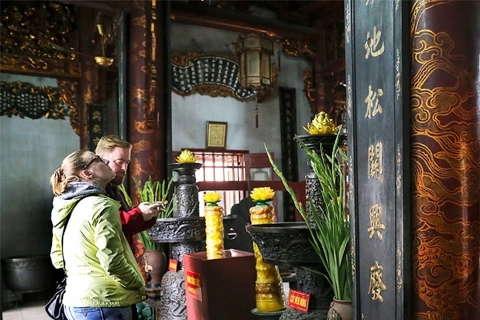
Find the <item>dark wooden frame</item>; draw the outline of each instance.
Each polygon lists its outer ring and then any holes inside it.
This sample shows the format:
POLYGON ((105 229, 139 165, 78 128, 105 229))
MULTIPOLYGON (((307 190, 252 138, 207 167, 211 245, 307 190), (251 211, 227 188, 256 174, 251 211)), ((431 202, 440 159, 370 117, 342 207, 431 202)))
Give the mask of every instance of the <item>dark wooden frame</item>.
POLYGON ((225 149, 226 147, 227 135, 228 123, 226 122, 221 122, 207 121, 206 128, 206 148, 211 149, 211 148, 218 149, 225 149), (220 138, 220 142, 217 142, 216 139, 217 137, 215 136, 217 133, 215 130, 216 127, 223 127, 223 133, 218 133, 219 134, 220 134, 219 140, 220 138))

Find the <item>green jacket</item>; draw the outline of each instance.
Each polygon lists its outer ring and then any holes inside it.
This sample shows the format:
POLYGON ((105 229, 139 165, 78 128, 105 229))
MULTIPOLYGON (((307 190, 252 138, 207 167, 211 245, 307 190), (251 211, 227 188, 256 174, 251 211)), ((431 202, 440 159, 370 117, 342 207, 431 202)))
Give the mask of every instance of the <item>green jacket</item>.
POLYGON ((54 198, 52 211, 53 235, 51 254, 52 262, 56 268, 63 268, 61 244, 62 233, 64 228, 65 217, 72 211, 66 230, 64 238, 64 255, 67 277, 67 284, 63 303, 68 306, 85 307, 123 307, 135 304, 146 299, 145 290, 145 284, 130 247, 123 233, 119 213, 120 203, 103 194, 90 190, 95 195, 79 200, 90 192, 85 192, 85 187, 104 190, 96 186, 86 183, 76 182, 70 184, 66 192, 60 196, 54 198))

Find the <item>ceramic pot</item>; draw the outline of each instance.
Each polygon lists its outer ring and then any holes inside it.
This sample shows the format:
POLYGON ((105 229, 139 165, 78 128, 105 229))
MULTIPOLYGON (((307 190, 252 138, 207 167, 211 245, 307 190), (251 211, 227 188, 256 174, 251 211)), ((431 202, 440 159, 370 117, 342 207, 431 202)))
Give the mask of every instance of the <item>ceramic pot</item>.
POLYGON ((351 300, 338 300, 334 298, 330 306, 330 308, 327 315, 327 320, 353 320, 352 308, 352 304, 351 300))
POLYGON ((168 264, 167 258, 165 252, 158 250, 146 250, 144 254, 144 266, 152 278, 148 281, 147 285, 160 285, 163 275, 166 273, 168 264))
POLYGON ((61 278, 63 271, 55 269, 52 265, 49 255, 43 255, 41 256, 17 257, 6 258, 2 259, 2 270, 5 280, 5 284, 11 291, 19 293, 24 293, 42 291, 49 291, 55 289, 55 282, 61 278))

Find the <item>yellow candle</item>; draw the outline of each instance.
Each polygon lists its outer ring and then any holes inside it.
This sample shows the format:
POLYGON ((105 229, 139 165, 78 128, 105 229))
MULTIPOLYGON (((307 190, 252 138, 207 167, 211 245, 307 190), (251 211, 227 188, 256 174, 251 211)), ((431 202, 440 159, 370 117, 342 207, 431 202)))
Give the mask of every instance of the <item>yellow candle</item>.
POLYGON ((214 259, 223 258, 224 256, 223 252, 224 248, 224 236, 223 217, 224 215, 222 206, 205 206, 206 238, 206 251, 208 259, 214 259))
MULTIPOLYGON (((282 280, 277 266, 271 264, 265 263, 256 243, 253 246, 256 263, 256 269, 257 275, 255 288, 256 290, 256 307, 261 312, 272 312, 281 310, 285 308, 285 299, 282 280)), ((265 202, 272 200, 274 192, 271 188, 255 188, 252 192, 251 197, 258 204, 250 209, 250 215, 252 224, 268 224, 274 222, 274 212, 273 207, 265 202)))
POLYGON ((224 215, 222 207, 216 204, 221 200, 221 195, 217 192, 207 192, 204 197, 204 201, 208 204, 205 207, 205 220, 206 226, 205 230, 206 234, 206 249, 207 259, 216 259, 224 257, 224 236, 223 217, 224 215))

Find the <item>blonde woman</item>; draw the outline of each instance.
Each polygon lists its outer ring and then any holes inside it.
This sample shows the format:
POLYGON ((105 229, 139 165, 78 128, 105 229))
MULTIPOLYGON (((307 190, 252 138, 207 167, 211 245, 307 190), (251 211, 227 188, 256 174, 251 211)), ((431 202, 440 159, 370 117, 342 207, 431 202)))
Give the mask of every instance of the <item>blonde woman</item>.
POLYGON ((51 254, 52 262, 56 268, 66 268, 67 282, 64 300, 64 310, 68 320, 132 320, 132 306, 146 299, 144 288, 145 284, 128 243, 122 231, 121 221, 118 212, 120 204, 106 195, 105 186, 116 176, 104 160, 90 151, 82 150, 71 153, 63 160, 62 166, 55 171, 50 179, 55 196, 52 210, 53 236, 51 254), (64 231, 62 247, 62 235, 64 231))

